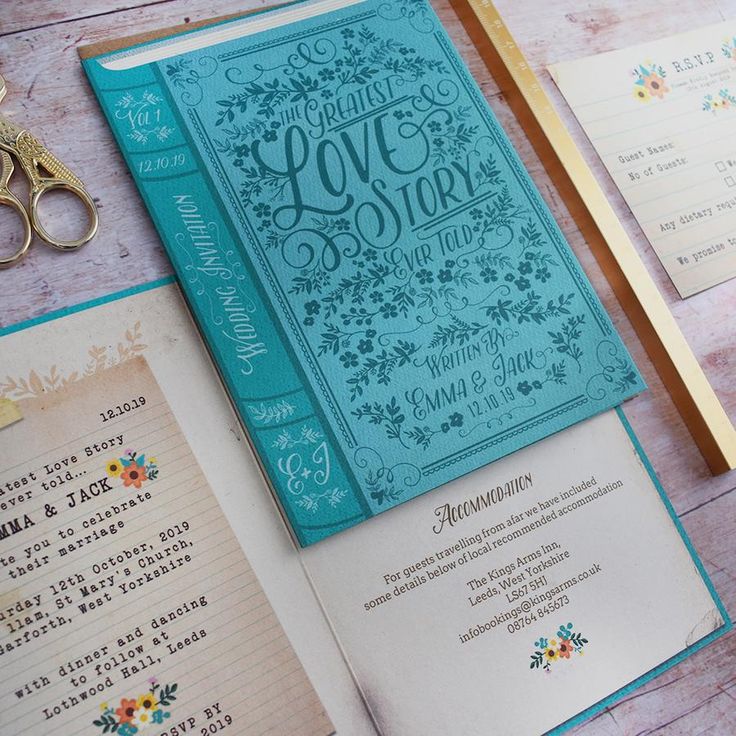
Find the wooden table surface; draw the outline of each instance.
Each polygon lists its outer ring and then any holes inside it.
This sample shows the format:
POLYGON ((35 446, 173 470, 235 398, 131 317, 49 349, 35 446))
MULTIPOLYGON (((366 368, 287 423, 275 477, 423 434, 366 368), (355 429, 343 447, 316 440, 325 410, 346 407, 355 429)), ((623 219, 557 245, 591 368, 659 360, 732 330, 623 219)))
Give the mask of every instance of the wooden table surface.
MULTIPOLYGON (((0 0, 0 72, 6 77, 9 92, 1 111, 34 131, 85 182, 98 203, 101 222, 99 235, 83 250, 73 254, 58 253, 37 243, 21 266, 0 273, 0 325, 6 325, 168 275, 172 270, 77 60, 76 47, 104 39, 267 5, 263 0, 0 0)), ((736 279, 682 302, 625 205, 544 70, 546 64, 643 42, 736 16, 736 0, 710 0, 642 2, 638 0, 497 0, 497 4, 515 37, 565 117, 660 288, 732 420, 736 420, 736 279)), ((736 472, 712 477, 606 281, 447 0, 431 1, 512 139, 635 358, 650 388, 648 392, 628 402, 624 408, 728 610, 736 612, 736 472)), ((641 736, 645 734, 733 736, 736 732, 736 633, 731 633, 631 694, 572 732, 587 736, 641 736)), ((622 632, 622 643, 636 656, 636 632, 622 632)), ((7 241, 6 218, 0 218, 0 227, 7 241)))

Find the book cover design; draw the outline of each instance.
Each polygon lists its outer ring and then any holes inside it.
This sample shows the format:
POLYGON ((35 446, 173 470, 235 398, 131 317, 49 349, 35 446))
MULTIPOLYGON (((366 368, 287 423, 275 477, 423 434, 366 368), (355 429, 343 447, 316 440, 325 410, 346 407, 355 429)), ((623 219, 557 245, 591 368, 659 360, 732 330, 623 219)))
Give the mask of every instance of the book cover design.
POLYGON ((644 388, 639 374, 522 164, 427 3, 367 1, 277 28, 140 65, 111 64, 120 54, 85 61, 87 72, 174 263, 193 310, 251 438, 300 543, 308 545, 620 402, 644 388))

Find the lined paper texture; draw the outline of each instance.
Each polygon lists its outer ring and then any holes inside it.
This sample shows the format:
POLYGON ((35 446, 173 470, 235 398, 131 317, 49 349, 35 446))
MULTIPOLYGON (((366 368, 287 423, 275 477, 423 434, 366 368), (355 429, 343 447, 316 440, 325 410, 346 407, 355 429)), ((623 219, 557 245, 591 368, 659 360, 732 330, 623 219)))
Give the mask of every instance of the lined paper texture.
POLYGON ((616 51, 550 66, 551 74, 601 158, 681 296, 688 297, 736 276, 736 71, 736 20, 616 51))
POLYGON ((335 731, 223 514, 144 359, 138 357, 60 388, 19 402, 24 419, 0 432, 3 461, 0 473, 0 573, 0 730, 3 734, 88 736, 114 732, 121 736, 170 734, 176 726, 180 733, 327 736, 335 731))

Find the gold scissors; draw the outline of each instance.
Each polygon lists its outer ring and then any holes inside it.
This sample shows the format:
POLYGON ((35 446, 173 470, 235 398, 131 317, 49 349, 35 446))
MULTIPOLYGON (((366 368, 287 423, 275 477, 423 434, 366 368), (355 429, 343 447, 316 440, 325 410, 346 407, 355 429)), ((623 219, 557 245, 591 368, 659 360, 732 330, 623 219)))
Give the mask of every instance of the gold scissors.
MULTIPOLYGON (((24 232, 22 245, 13 255, 0 259, 0 268, 7 268, 20 261, 29 249, 34 231, 39 238, 54 248, 64 251, 74 250, 85 244, 95 236, 99 223, 96 206, 79 178, 46 149, 44 145, 28 131, 16 125, 0 114, 0 204, 16 210, 20 216, 24 232), (81 200, 87 211, 89 224, 87 232, 77 240, 62 240, 53 238, 42 225, 38 213, 38 205, 44 194, 53 189, 61 189, 69 191, 81 200), (9 181, 14 171, 14 165, 10 153, 16 158, 27 178, 30 186, 30 199, 28 211, 8 187, 9 181)), ((7 92, 5 81, 0 75, 0 102, 7 92)))

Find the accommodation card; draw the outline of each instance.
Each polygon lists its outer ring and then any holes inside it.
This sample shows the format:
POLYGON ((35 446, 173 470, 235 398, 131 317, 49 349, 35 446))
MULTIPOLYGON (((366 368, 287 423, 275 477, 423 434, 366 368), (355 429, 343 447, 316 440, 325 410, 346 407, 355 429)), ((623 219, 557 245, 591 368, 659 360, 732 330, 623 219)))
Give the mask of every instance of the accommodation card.
POLYGON ((366 519, 626 399, 644 387, 636 369, 542 199, 428 3, 375 0, 324 0, 295 5, 119 52, 85 58, 85 68, 175 266, 196 318, 298 540, 306 545, 366 519))
POLYGON ((550 65, 549 70, 635 216, 681 296, 688 297, 736 276, 736 65, 736 21, 732 20, 678 35, 582 59, 550 65))
POLYGON ((0 656, 3 675, 0 693, 0 732, 21 736, 53 733, 132 736, 141 733, 280 733, 327 736, 335 731, 227 521, 144 358, 135 356, 144 348, 139 322, 121 345, 124 360, 110 367, 106 350, 98 350, 85 373, 37 372, 4 378, 2 393, 12 396, 23 418, 0 431, 3 465, 0 480, 0 656))
POLYGON ((704 577, 701 565, 683 542, 667 502, 622 415, 613 410, 575 426, 421 498, 363 526, 303 551, 306 563, 383 735, 468 736, 495 734, 535 735, 564 729, 605 707, 622 688, 632 689, 661 665, 726 630, 727 615, 704 577))

